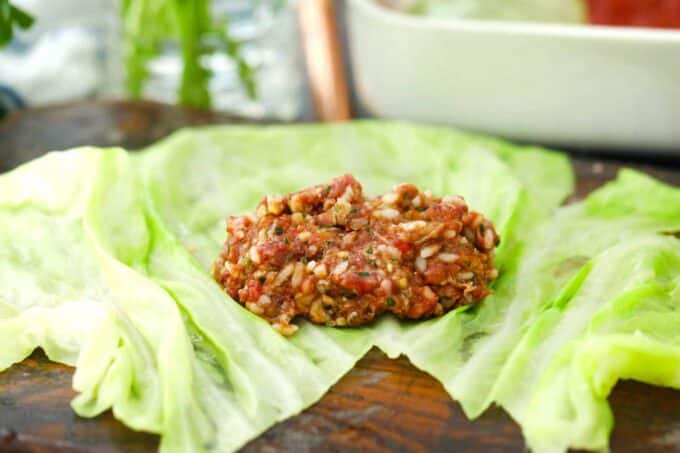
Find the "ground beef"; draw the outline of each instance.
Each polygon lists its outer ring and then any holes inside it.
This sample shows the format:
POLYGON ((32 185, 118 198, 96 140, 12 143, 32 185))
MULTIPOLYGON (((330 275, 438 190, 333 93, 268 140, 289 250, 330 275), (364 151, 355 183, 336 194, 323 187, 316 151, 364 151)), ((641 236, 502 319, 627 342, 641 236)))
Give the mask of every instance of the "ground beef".
POLYGON ((266 319, 283 334, 290 335, 298 329, 290 322, 297 316, 308 318, 311 322, 333 326, 359 326, 372 321, 383 312, 391 312, 400 318, 415 319, 439 316, 458 306, 478 302, 490 293, 486 286, 499 275, 493 264, 493 251, 500 241, 491 222, 478 213, 469 211, 464 199, 456 195, 436 199, 429 190, 421 192, 412 184, 400 184, 379 198, 364 198, 360 184, 349 174, 326 183, 284 196, 266 196, 254 212, 240 217, 230 217, 227 222, 227 240, 213 270, 214 277, 230 296, 254 313, 266 319))

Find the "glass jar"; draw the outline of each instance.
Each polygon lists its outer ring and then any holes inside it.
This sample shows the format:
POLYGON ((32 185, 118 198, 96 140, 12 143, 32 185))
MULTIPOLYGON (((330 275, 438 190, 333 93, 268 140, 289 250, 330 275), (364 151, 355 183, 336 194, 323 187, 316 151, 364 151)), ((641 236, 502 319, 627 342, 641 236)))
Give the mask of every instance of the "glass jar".
MULTIPOLYGON (((212 73, 208 86, 212 109, 255 118, 293 119, 300 116, 303 104, 302 97, 303 81, 300 46, 293 1, 277 0, 212 0, 210 5, 213 23, 228 23, 228 35, 239 44, 241 54, 252 70, 256 93, 254 98, 250 98, 239 78, 237 65, 222 48, 202 58, 201 65, 212 73)), ((159 54, 148 62, 148 76, 142 88, 141 97, 171 103, 178 102, 178 90, 182 72, 181 48, 177 43, 169 42, 163 45, 159 54)))
POLYGON ((111 55, 119 18, 117 0, 12 0, 14 4, 34 16, 35 22, 30 29, 16 31, 14 38, 8 45, 0 50, 0 108, 8 109, 69 101, 95 96, 111 91, 111 84, 121 83, 113 77, 111 55))

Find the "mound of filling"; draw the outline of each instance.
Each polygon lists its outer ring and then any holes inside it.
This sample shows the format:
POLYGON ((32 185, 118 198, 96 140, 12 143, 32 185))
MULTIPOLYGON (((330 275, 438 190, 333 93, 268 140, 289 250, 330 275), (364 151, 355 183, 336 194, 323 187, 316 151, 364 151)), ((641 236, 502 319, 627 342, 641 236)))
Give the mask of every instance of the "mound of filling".
POLYGON ((227 239, 213 270, 214 277, 230 296, 254 313, 266 319, 283 334, 290 335, 298 329, 290 322, 298 316, 329 326, 358 326, 371 322, 383 312, 391 312, 402 319, 419 319, 439 316, 458 306, 479 302, 490 293, 487 285, 499 275, 493 263, 493 252, 500 240, 491 222, 478 212, 470 211, 461 196, 434 197, 430 191, 419 191, 414 185, 406 183, 395 186, 391 192, 376 198, 364 198, 361 186, 353 176, 345 175, 323 184, 284 196, 267 196, 258 204, 256 212, 227 220, 227 239))

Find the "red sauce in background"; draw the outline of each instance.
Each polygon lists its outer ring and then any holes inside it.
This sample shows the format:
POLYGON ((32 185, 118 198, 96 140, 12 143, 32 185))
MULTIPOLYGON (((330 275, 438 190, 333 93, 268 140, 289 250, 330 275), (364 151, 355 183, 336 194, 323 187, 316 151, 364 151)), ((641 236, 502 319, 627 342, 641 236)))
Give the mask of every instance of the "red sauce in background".
POLYGON ((655 27, 660 28, 680 28, 680 0, 588 0, 589 16, 589 22, 593 24, 623 26, 655 27))

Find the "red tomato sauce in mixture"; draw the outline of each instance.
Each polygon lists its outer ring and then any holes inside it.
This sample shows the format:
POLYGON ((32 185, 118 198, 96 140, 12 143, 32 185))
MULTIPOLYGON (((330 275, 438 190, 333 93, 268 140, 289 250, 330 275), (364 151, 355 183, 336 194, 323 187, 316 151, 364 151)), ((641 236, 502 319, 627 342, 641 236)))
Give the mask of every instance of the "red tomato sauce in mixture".
POLYGON ((440 316, 456 307, 479 302, 490 293, 486 286, 499 275, 493 263, 493 253, 500 240, 491 222, 479 213, 470 210, 460 196, 434 197, 430 191, 419 191, 413 184, 400 184, 381 197, 364 198, 361 185, 349 174, 286 196, 271 195, 264 198, 254 213, 228 218, 227 239, 213 269, 214 277, 230 296, 254 313, 266 319, 283 334, 290 335, 298 328, 290 322, 299 315, 315 323, 341 327, 364 325, 384 312, 390 312, 403 319, 416 319, 440 316))

